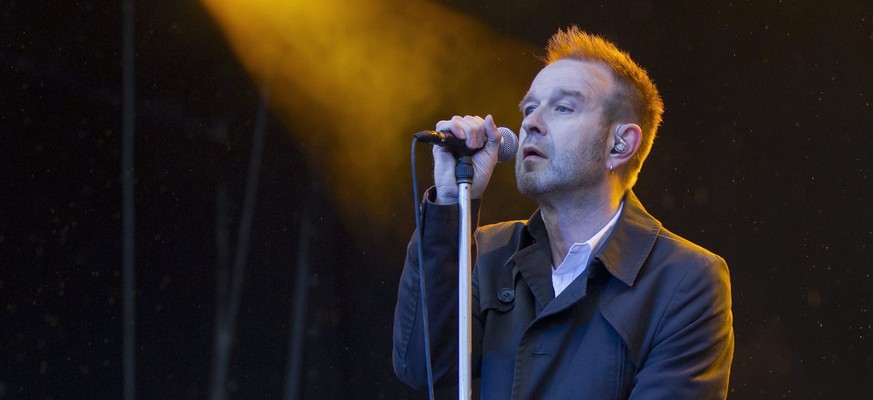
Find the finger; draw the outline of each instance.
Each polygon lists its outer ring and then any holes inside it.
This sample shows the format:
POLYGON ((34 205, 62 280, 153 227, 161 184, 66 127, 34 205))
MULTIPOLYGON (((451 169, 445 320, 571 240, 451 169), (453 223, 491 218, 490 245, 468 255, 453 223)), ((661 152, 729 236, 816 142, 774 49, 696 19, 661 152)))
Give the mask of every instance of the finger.
POLYGON ((483 147, 486 136, 483 129, 484 119, 478 116, 470 116, 468 115, 463 117, 466 137, 465 138, 465 143, 468 148, 473 149, 479 149, 483 147))
POLYGON ((474 148, 481 149, 485 144, 487 140, 487 133, 485 130, 485 120, 478 116, 472 117, 472 119, 475 123, 475 137, 473 141, 474 143, 474 148))
POLYGON ((487 140, 490 142, 499 142, 501 139, 501 135, 495 122, 492 115, 488 114, 483 121, 484 129, 487 136, 487 140))
POLYGON ((471 136, 471 131, 473 128, 471 122, 468 118, 468 116, 460 117, 462 116, 456 116, 452 119, 457 122, 460 132, 455 136, 459 139, 466 140, 471 136))
POLYGON ((448 132, 457 137, 461 138, 463 134, 462 129, 459 123, 458 117, 456 116, 449 120, 442 120, 437 123, 434 129, 439 132, 448 132))

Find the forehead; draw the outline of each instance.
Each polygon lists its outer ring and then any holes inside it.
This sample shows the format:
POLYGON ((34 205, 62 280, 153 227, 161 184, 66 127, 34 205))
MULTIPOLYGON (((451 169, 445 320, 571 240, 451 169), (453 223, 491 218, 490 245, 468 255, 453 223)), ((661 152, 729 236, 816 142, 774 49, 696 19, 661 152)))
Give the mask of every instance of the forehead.
POLYGON ((545 97, 557 92, 577 92, 586 98, 595 99, 601 98, 612 91, 613 83, 613 75, 609 68, 601 62, 570 59, 563 59, 554 62, 543 68, 531 83, 530 89, 526 97, 545 97))

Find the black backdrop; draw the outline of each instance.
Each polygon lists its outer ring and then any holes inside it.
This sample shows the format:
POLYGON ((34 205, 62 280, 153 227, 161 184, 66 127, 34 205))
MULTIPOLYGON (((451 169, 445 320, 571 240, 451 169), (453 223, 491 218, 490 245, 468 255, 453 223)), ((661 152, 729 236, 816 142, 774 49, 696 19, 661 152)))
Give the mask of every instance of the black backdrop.
MULTIPOLYGON (((864 398, 873 388, 871 273, 873 222, 869 209, 873 106, 873 6, 866 1, 820 2, 657 2, 641 0, 606 3, 501 1, 478 2, 446 1, 442 3, 484 21, 499 32, 541 46, 555 29, 574 23, 612 39, 629 52, 657 79, 668 109, 664 128, 683 134, 660 137, 635 190, 653 213, 672 229, 724 256, 732 269, 736 346, 730 398, 864 398)), ((121 188, 120 184, 121 12, 119 2, 52 2, 0 1, 0 299, 0 398, 121 398, 121 188)), ((258 92, 230 51, 214 23, 197 2, 142 2, 137 3, 137 136, 136 143, 137 391, 140 398, 204 398, 208 395, 215 312, 216 218, 220 188, 226 188, 226 223, 233 237, 240 216, 258 92)), ((391 313, 406 237, 381 237, 362 243, 337 221, 324 188, 286 127, 270 116, 239 324, 230 373, 230 398, 279 398, 285 385, 298 237, 306 198, 318 200, 307 213, 316 217, 304 351, 303 398, 411 398, 416 396, 394 378, 390 364, 391 313)), ((397 224, 413 225, 406 210, 398 212, 397 224)))

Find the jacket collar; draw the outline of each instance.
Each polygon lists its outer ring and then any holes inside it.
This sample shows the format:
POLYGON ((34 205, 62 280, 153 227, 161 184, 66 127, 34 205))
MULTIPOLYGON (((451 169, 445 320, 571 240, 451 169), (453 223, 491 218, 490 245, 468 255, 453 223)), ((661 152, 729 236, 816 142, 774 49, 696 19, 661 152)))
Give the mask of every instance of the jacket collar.
MULTIPOLYGON (((595 251, 591 261, 599 260, 610 274, 629 286, 633 285, 642 266, 654 245, 662 226, 660 222, 648 213, 633 192, 629 190, 624 197, 624 206, 621 215, 609 236, 604 239, 595 251)), ((545 251, 547 258, 550 254, 548 237, 541 214, 541 210, 537 209, 527 222, 514 258, 526 258, 530 253, 545 251)))
POLYGON ((633 286, 639 272, 652 249, 662 226, 660 222, 648 213, 633 192, 629 190, 626 194, 624 200, 624 207, 617 223, 609 237, 605 239, 600 248, 595 253, 594 259, 599 259, 610 273, 628 286, 633 286))

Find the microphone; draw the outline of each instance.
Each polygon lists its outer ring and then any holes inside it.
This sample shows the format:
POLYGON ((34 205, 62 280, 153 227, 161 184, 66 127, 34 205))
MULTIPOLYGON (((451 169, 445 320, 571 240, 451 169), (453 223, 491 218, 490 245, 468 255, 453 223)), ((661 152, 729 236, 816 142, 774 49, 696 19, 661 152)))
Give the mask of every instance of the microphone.
MULTIPOLYGON (((466 145, 464 141, 456 137, 450 132, 432 131, 427 130, 418 132, 414 136, 418 141, 431 144, 445 147, 457 155, 464 156, 469 156, 481 149, 469 149, 466 145)), ((515 159, 518 145, 518 139, 514 132, 510 129, 505 127, 497 127, 501 137, 500 147, 498 151, 498 162, 501 163, 515 159)))

